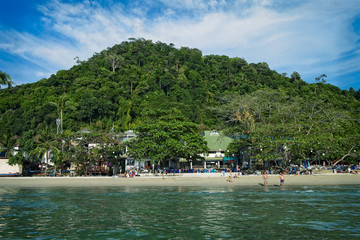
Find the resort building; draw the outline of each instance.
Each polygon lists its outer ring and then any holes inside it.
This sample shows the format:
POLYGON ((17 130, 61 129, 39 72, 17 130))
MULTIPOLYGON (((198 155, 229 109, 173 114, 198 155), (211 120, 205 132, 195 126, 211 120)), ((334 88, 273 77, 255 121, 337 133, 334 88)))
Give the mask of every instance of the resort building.
POLYGON ((205 169, 203 170, 210 169, 216 169, 233 168, 237 167, 238 163, 238 158, 234 156, 232 157, 226 157, 226 150, 228 146, 233 139, 216 131, 205 131, 201 134, 207 143, 209 150, 207 154, 204 153, 199 156, 204 160, 188 161, 184 159, 180 159, 180 167, 184 169, 205 169))
POLYGON ((233 140, 233 139, 220 133, 216 131, 204 131, 202 134, 206 141, 209 149, 209 154, 203 154, 200 156, 204 157, 203 166, 204 169, 211 168, 217 168, 217 169, 229 167, 230 168, 235 168, 238 163, 237 157, 227 157, 225 152, 228 146, 233 140))

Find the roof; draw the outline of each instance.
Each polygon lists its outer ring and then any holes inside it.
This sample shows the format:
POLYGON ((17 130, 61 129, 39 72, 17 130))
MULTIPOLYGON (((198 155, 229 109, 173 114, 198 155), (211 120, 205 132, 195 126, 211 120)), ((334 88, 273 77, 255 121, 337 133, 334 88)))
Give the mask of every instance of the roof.
POLYGON ((121 135, 120 139, 124 142, 126 142, 132 138, 136 137, 136 135, 133 130, 129 130, 125 132, 121 134, 121 135))
POLYGON ((222 151, 226 150, 229 144, 229 143, 233 141, 233 139, 229 137, 215 131, 204 131, 203 135, 204 135, 205 140, 207 143, 208 148, 209 146, 210 151, 215 151, 222 150, 222 151))

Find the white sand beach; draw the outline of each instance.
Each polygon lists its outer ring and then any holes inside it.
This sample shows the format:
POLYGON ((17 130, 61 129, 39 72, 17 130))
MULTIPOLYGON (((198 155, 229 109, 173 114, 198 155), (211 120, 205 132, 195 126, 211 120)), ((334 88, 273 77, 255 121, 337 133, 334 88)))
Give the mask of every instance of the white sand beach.
MULTIPOLYGON (((172 176, 167 175, 163 178, 160 176, 142 176, 133 178, 113 177, 0 177, 0 187, 95 187, 138 186, 188 186, 211 187, 234 186, 258 186, 264 182, 261 176, 247 175, 243 175, 236 178, 232 178, 232 182, 227 181, 229 176, 222 176, 218 174, 214 175, 194 175, 196 174, 188 175, 185 174, 180 177, 178 175, 172 176)), ((350 185, 360 184, 360 174, 315 174, 313 175, 285 175, 285 186, 336 185, 350 185)), ((269 186, 279 185, 279 175, 269 175, 269 186)))

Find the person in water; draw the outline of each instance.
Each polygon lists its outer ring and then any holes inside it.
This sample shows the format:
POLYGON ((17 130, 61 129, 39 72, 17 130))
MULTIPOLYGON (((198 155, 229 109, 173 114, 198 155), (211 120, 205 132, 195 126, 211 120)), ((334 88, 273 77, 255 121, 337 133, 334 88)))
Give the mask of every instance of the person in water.
POLYGON ((264 186, 267 187, 268 185, 268 175, 266 171, 263 171, 263 176, 262 177, 264 181, 264 186))
POLYGON ((284 176, 282 172, 281 171, 280 178, 280 188, 281 186, 285 187, 284 178, 284 176))

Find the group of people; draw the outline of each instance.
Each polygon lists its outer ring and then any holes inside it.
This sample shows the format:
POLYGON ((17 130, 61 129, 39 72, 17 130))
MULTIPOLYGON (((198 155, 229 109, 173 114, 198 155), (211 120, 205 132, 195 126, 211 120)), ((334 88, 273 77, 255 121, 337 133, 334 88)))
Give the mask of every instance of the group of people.
POLYGON ((135 169, 130 170, 129 172, 125 171, 124 176, 127 177, 133 178, 134 177, 137 175, 137 170, 135 169))
MULTIPOLYGON (((262 177, 264 181, 264 186, 267 187, 268 185, 268 175, 266 171, 263 171, 262 173, 262 177)), ((285 178, 283 173, 281 171, 280 176, 280 185, 278 186, 282 187, 285 187, 285 178)))
MULTIPOLYGON (((267 172, 266 171, 262 171, 262 177, 264 182, 264 186, 267 187, 268 187, 268 181, 269 177, 267 172)), ((282 187, 285 187, 285 178, 283 172, 281 172, 280 175, 280 185, 278 186, 282 187)), ((232 172, 230 171, 229 170, 229 175, 227 181, 232 182, 233 182, 233 178, 237 178, 238 178, 238 175, 234 174, 234 177, 232 176, 232 172)))
POLYGON ((227 180, 227 181, 232 182, 233 182, 233 178, 238 178, 238 177, 240 174, 241 173, 236 174, 235 172, 234 177, 232 176, 232 172, 230 170, 229 172, 229 176, 227 180))

